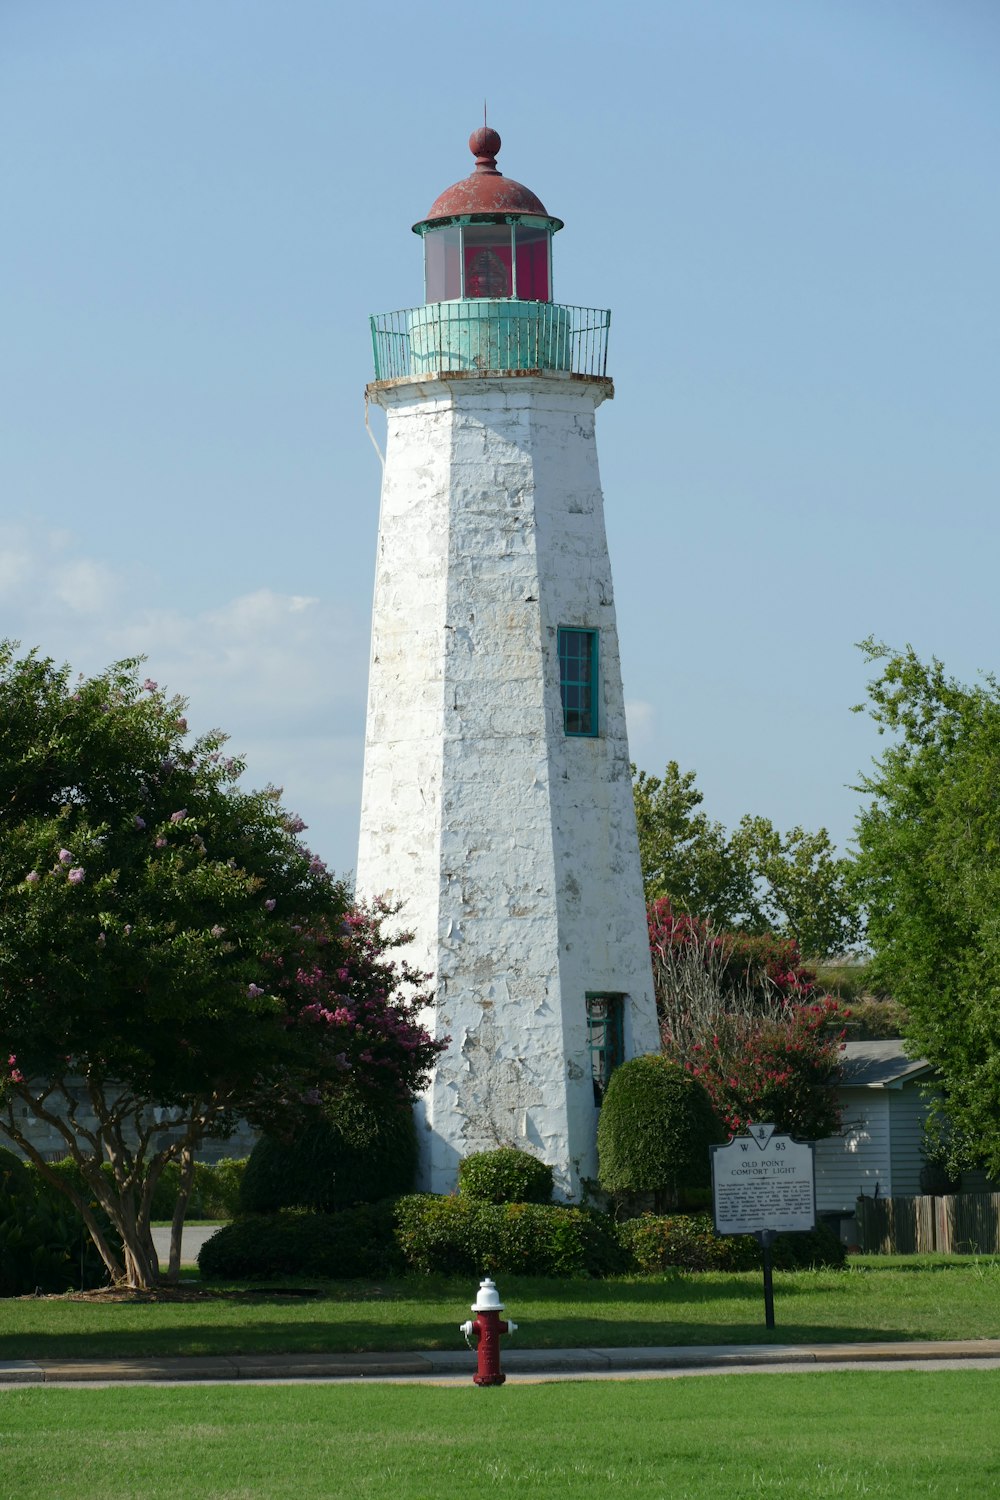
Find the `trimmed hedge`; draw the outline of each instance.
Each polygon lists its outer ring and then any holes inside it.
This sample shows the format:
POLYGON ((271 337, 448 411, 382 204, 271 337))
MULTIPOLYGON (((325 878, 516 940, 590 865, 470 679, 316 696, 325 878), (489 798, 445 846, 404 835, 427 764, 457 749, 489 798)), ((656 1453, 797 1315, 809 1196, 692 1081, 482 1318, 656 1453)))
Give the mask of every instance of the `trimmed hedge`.
POLYGON ((405 1268, 395 1243, 393 1203, 389 1202, 359 1206, 331 1214, 290 1210, 270 1215, 248 1215, 222 1227, 202 1245, 197 1260, 204 1280, 264 1280, 287 1277, 350 1278, 397 1274, 405 1268))
POLYGON ((531 1203, 546 1204, 551 1201, 553 1185, 553 1168, 528 1153, 515 1147, 503 1147, 472 1154, 460 1162, 458 1173, 458 1192, 462 1197, 492 1204, 515 1203, 531 1203))
MULTIPOLYGON (((412 1195, 326 1214, 301 1210, 243 1217, 222 1228, 203 1245, 198 1263, 205 1280, 264 1280, 283 1277, 349 1278, 391 1275, 406 1271, 441 1276, 521 1275, 571 1277, 602 1277, 634 1271, 654 1275, 671 1269, 736 1272, 760 1268, 760 1248, 751 1236, 718 1237, 708 1215, 644 1216, 618 1223, 596 1210, 537 1204, 492 1204, 458 1196, 412 1195)), ((836 1236, 823 1227, 810 1234, 778 1235, 773 1247, 773 1263, 777 1269, 843 1266, 846 1253, 836 1236)))
MULTIPOLYGON (((618 1224, 619 1236, 637 1271, 653 1274, 671 1269, 736 1271, 757 1269, 761 1264, 761 1250, 753 1236, 717 1236, 710 1215, 687 1215, 659 1216, 648 1214, 618 1224)), ((846 1259, 846 1250, 832 1230, 822 1225, 812 1232, 779 1234, 772 1245, 772 1264, 776 1269, 787 1270, 815 1267, 842 1268, 846 1259)))
POLYGON ((686 1189, 704 1189, 711 1184, 710 1146, 727 1139, 703 1087, 678 1064, 660 1054, 646 1054, 627 1061, 613 1071, 601 1108, 597 1134, 600 1185, 607 1191, 618 1194, 654 1193, 657 1208, 675 1204, 686 1189))
POLYGON ((611 1218, 594 1210, 549 1204, 525 1203, 486 1203, 465 1197, 444 1197, 420 1194, 400 1199, 396 1213, 396 1240, 408 1268, 424 1274, 600 1276, 626 1271, 628 1263, 611 1218))
POLYGON ((306 1126, 289 1141, 265 1134, 256 1144, 249 1159, 240 1192, 241 1212, 258 1215, 296 1206, 331 1213, 358 1203, 379 1201, 411 1190, 418 1156, 411 1101, 384 1100, 376 1103, 349 1093, 333 1105, 330 1116, 306 1126))

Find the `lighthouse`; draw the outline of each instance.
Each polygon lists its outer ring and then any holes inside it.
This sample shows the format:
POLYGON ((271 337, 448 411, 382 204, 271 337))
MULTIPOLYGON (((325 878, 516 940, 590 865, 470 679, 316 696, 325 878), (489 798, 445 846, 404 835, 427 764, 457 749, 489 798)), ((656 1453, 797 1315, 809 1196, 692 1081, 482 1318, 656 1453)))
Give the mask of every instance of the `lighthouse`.
POLYGON ((407 956, 430 976, 436 999, 426 1024, 451 1039, 417 1108, 422 1187, 433 1192, 452 1192, 462 1157, 501 1145, 519 1146, 554 1166, 557 1197, 574 1201, 596 1177, 596 1128, 604 1088, 619 1061, 658 1048, 658 1037, 632 794, 615 612, 595 436, 596 410, 614 391, 605 369, 610 313, 553 301, 552 238, 563 226, 532 191, 500 172, 498 132, 484 126, 469 138, 475 170, 441 194, 413 229, 424 245, 425 304, 371 319, 375 370, 366 398, 384 408, 387 421, 373 617, 357 891, 401 903, 400 921, 414 934, 407 956))

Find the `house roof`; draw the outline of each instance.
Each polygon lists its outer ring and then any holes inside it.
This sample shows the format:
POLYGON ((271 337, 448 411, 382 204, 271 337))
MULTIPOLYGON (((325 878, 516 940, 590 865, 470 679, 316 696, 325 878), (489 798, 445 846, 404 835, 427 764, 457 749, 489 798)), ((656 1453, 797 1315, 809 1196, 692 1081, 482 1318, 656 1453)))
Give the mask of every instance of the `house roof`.
POLYGON ((894 1038, 871 1041, 847 1041, 842 1058, 843 1072, 842 1087, 899 1088, 908 1082, 933 1071, 932 1067, 925 1059, 912 1059, 906 1052, 904 1039, 894 1038))

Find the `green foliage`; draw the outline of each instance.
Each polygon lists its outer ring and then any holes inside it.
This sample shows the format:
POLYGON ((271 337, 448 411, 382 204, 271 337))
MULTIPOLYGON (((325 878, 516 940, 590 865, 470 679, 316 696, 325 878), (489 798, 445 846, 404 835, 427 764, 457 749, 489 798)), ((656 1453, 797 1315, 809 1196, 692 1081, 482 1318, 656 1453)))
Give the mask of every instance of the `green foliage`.
POLYGON ((878 1000, 889 998, 875 992, 872 985, 870 967, 867 961, 847 960, 843 961, 829 960, 815 964, 815 982, 820 992, 830 994, 847 1004, 853 1004, 867 998, 878 1000))
POLYGON ((619 1237, 637 1271, 648 1274, 658 1273, 674 1268, 696 1271, 736 1271, 752 1269, 760 1263, 760 1253, 756 1242, 749 1236, 720 1237, 715 1233, 710 1215, 645 1215, 621 1221, 618 1226, 619 1237))
POLYGON ((0 1148, 0 1297, 20 1296, 35 1292, 56 1293, 102 1284, 105 1271, 80 1219, 67 1201, 53 1186, 11 1152, 0 1148))
POLYGON ((669 762, 661 779, 633 768, 633 788, 646 902, 667 898, 674 910, 709 922, 717 931, 738 929, 751 933, 773 933, 782 939, 794 938, 803 954, 812 959, 842 953, 860 940, 861 926, 852 862, 837 855, 825 828, 812 833, 797 827, 782 835, 765 817, 744 816, 733 835, 699 809, 704 797, 695 785, 695 772, 681 772, 676 761, 669 762))
POLYGON ((609 1275, 625 1269, 626 1262, 609 1217, 594 1210, 539 1203, 490 1203, 457 1196, 412 1195, 399 1201, 396 1216, 396 1240, 409 1269, 425 1274, 474 1276, 508 1274, 573 1277, 609 1275))
POLYGON ((892 993, 909 1014, 906 1032, 913 1054, 925 1056, 938 1070, 944 1086, 946 1109, 960 1136, 974 1144, 989 1172, 1000 1174, 1000 923, 1000 685, 992 675, 970 688, 949 677, 939 661, 922 662, 910 647, 898 652, 869 639, 862 648, 878 673, 868 686, 868 711, 882 733, 893 739, 860 787, 870 799, 858 822, 859 883, 867 907, 874 983, 892 993))
POLYGON ((849 1004, 843 1011, 846 1035, 849 1040, 874 1040, 898 1038, 906 1035, 909 1025, 909 1012, 902 1004, 893 999, 865 995, 849 1004))
POLYGON ((394 1204, 386 1201, 376 1204, 364 1204, 330 1214, 289 1210, 269 1215, 248 1215, 221 1228, 203 1244, 198 1257, 200 1273, 206 1281, 261 1280, 289 1277, 347 1278, 389 1275, 402 1269, 402 1260, 394 1241, 394 1204))
POLYGON ((350 1092, 330 1104, 326 1117, 299 1129, 288 1141, 264 1134, 251 1152, 240 1193, 241 1212, 259 1214, 293 1206, 332 1212, 356 1203, 397 1196, 412 1189, 417 1150, 412 1108, 408 1099, 376 1102, 350 1092))
POLYGON ((247 1166, 247 1158, 221 1158, 213 1163, 196 1163, 193 1201, 189 1200, 188 1213, 191 1217, 212 1220, 228 1220, 237 1216, 240 1210, 241 1183, 247 1166))
MULTIPOLYGON (((195 1162, 194 1178, 187 1204, 186 1217, 193 1219, 228 1220, 237 1216, 240 1211, 240 1186, 247 1164, 247 1159, 223 1158, 214 1163, 195 1162)), ((178 1162, 168 1162, 160 1176, 152 1199, 151 1219, 166 1220, 172 1218, 180 1186, 181 1171, 178 1162)))
POLYGON ((299 840, 302 822, 282 809, 278 790, 246 791, 239 784, 243 763, 222 753, 225 737, 218 731, 190 740, 182 701, 139 679, 137 661, 125 661, 88 680, 32 652, 20 660, 10 642, 0 643, 0 1050, 0 1128, 30 1155, 31 1143, 20 1128, 24 1107, 47 1122, 71 1120, 82 1079, 101 1123, 69 1143, 87 1192, 65 1183, 86 1218, 88 1197, 99 1199, 125 1245, 123 1262, 90 1222, 110 1274, 139 1287, 158 1277, 148 1233, 151 1189, 162 1162, 195 1155, 205 1137, 225 1138, 238 1118, 282 1129, 348 1083, 400 1096, 419 1086, 439 1046, 419 1027, 414 975, 387 952, 401 942, 381 930, 386 908, 352 909, 349 892, 299 840), (156 1145, 164 1124, 169 1125, 170 1145, 156 1145), (113 1162, 110 1182, 100 1164, 113 1162))
POLYGON ((765 927, 781 936, 794 938, 801 953, 812 959, 843 954, 857 943, 861 935, 859 904, 855 886, 853 860, 838 856, 825 827, 813 833, 797 827, 782 835, 766 818, 744 816, 732 838, 732 854, 750 874, 758 893, 758 908, 765 927))
POLYGON ((805 1232, 778 1234, 772 1246, 772 1261, 775 1269, 786 1271, 831 1268, 840 1270, 847 1264, 846 1249, 836 1234, 824 1224, 819 1223, 814 1230, 805 1232))
POLYGON ((458 1191, 464 1197, 490 1203, 548 1203, 552 1199, 553 1169, 527 1152, 511 1147, 502 1147, 498 1149, 471 1154, 459 1164, 458 1191))
MULTIPOLYGON (((618 1228, 619 1236, 638 1271, 649 1274, 676 1268, 694 1271, 746 1271, 761 1266, 761 1249, 751 1235, 720 1236, 715 1233, 711 1216, 704 1215, 644 1216, 620 1222, 618 1228)), ((846 1251, 837 1237, 823 1224, 812 1231, 777 1235, 771 1247, 773 1267, 782 1270, 813 1268, 842 1268, 846 1262, 846 1251)))
POLYGON ((296 952, 288 917, 341 919, 348 896, 309 861, 273 791, 245 792, 236 785, 242 763, 220 756, 224 738, 217 730, 189 744, 183 701, 138 683, 136 662, 121 663, 93 679, 71 682, 68 670, 32 654, 20 661, 7 644, 0 651, 0 1032, 25 1078, 61 1076, 70 1057, 78 1071, 100 1059, 101 1075, 163 1104, 219 1083, 255 1079, 264 1064, 291 1063, 302 1046, 272 994, 262 954, 296 952))
POLYGON ((613 1072, 601 1109, 598 1127, 599 1180, 603 1189, 616 1194, 655 1193, 658 1206, 678 1203, 685 1189, 702 1189, 710 1183, 710 1146, 726 1139, 704 1088, 677 1063, 662 1056, 652 1054, 628 1060, 613 1072))
POLYGON ((755 890, 748 870, 734 857, 725 828, 699 810, 704 796, 695 786, 695 772, 681 772, 677 762, 670 761, 661 779, 632 767, 634 796, 641 862, 647 903, 668 897, 676 911, 707 919, 720 928, 755 920, 757 912, 755 890))

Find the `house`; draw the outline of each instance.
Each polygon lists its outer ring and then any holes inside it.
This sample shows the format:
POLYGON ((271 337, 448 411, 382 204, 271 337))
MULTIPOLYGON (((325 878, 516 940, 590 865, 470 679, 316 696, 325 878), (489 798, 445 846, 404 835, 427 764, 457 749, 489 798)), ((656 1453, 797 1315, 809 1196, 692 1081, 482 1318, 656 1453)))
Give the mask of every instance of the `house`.
MULTIPOLYGON (((847 1042, 843 1058, 843 1081, 839 1089, 843 1123, 841 1134, 815 1142, 816 1215, 832 1225, 848 1243, 853 1242, 856 1199, 860 1196, 905 1197, 921 1195, 920 1173, 925 1163, 922 1149, 925 1124, 936 1094, 934 1067, 925 1060, 909 1057, 903 1038, 847 1042)), ((967 1192, 994 1191, 994 1184, 981 1172, 964 1172, 961 1187, 967 1192)))
POLYGON ((839 1090, 843 1122, 842 1134, 815 1142, 816 1214, 836 1226, 837 1219, 851 1221, 840 1225, 841 1235, 851 1239, 856 1200, 860 1196, 919 1195, 924 1126, 934 1094, 927 1086, 933 1078, 933 1067, 924 1060, 908 1057, 903 1039, 847 1042, 843 1058, 844 1078, 839 1090))

